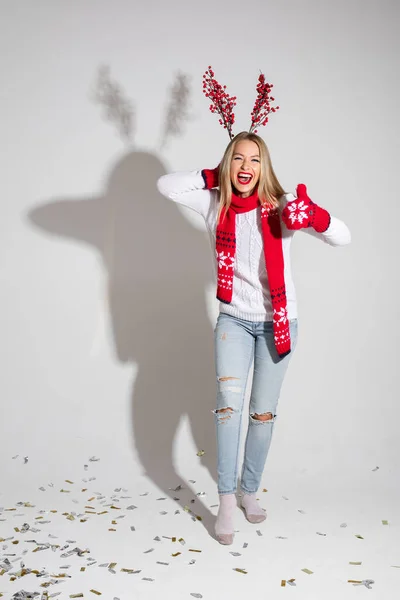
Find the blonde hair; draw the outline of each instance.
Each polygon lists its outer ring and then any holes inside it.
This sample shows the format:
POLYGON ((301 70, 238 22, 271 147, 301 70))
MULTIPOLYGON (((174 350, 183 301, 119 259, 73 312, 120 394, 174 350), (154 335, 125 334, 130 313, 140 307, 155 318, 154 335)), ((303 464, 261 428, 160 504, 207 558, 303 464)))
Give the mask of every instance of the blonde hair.
POLYGON ((273 169, 269 151, 266 144, 263 139, 256 134, 244 131, 238 134, 231 140, 226 149, 220 164, 219 173, 220 201, 217 222, 218 224, 223 209, 228 210, 231 203, 232 193, 232 186, 230 174, 231 164, 236 144, 243 140, 249 140, 256 143, 259 149, 260 157, 260 175, 258 183, 258 195, 262 205, 277 208, 279 204, 279 200, 285 192, 278 180, 273 169))

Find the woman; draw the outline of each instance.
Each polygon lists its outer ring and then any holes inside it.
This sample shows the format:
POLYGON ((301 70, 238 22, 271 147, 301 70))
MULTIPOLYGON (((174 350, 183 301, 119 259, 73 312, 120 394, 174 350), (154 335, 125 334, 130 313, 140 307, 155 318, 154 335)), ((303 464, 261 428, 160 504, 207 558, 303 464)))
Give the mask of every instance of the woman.
POLYGON ((258 523, 267 518, 256 499, 271 440, 282 382, 297 340, 297 312, 295 291, 290 268, 290 245, 295 229, 314 230, 322 240, 333 246, 345 245, 351 241, 347 226, 310 200, 302 183, 297 186, 297 198, 284 192, 274 172, 266 143, 255 133, 242 132, 231 140, 217 169, 168 174, 158 179, 158 189, 164 195, 174 201, 191 208, 203 216, 217 260, 217 297, 220 301, 220 310, 215 329, 215 363, 217 383, 216 421, 219 508, 215 526, 216 537, 221 544, 232 544, 234 535, 234 510, 236 506, 237 468, 241 422, 247 379, 253 360, 254 366, 248 426, 240 485, 242 494, 241 505, 250 523, 258 523))

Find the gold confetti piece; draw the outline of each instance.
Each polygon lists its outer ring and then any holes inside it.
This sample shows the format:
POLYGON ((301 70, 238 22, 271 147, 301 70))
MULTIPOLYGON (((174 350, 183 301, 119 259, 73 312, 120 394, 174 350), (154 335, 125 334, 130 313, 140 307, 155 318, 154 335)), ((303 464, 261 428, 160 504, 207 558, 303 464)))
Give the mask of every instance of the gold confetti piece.
POLYGON ((114 531, 114 532, 117 530, 113 528, 109 528, 108 530, 110 531, 114 531))
POLYGON ((73 484, 73 482, 69 480, 66 480, 64 481, 70 484, 73 484))
POLYGON ((358 566, 362 564, 362 562, 356 562, 350 561, 349 564, 352 565, 358 565, 358 566))
POLYGON ((95 498, 96 497, 92 497, 88 499, 88 502, 90 502, 94 500, 95 498))
POLYGON ((363 582, 359 580, 348 580, 349 583, 356 583, 360 584, 363 582))
POLYGON ((206 453, 205 452, 204 450, 201 450, 197 452, 197 456, 201 457, 202 456, 206 453))
POLYGON ((13 529, 17 532, 21 532, 20 531, 18 527, 16 527, 13 529))
POLYGON ((86 569, 86 567, 81 567, 80 570, 82 572, 84 572, 86 569))
POLYGON ((134 573, 134 569, 121 568, 121 572, 132 573, 134 573))
POLYGON ((43 519, 43 516, 38 516, 40 517, 36 517, 35 520, 39 520, 43 519))
POLYGON ((268 492, 268 490, 264 488, 262 491, 263 492, 268 492))
POLYGON ((172 537, 172 542, 176 542, 176 537, 172 537))
POLYGON ((307 574, 312 574, 314 573, 310 570, 306 568, 302 568, 304 569, 300 569, 307 574))
POLYGON ((97 514, 96 511, 93 511, 85 510, 85 514, 97 514))
POLYGON ((172 557, 176 557, 180 555, 181 553, 182 552, 177 552, 173 554, 172 553, 172 557))
POLYGON ((236 568, 232 569, 240 573, 244 574, 248 574, 246 570, 238 568, 236 568))
POLYGON ((105 510, 106 511, 104 511, 97 513, 99 515, 106 514, 109 512, 105 510))
POLYGON ((83 488, 82 487, 81 492, 86 492, 87 490, 87 488, 83 488))
POLYGON ((81 522, 83 523, 87 521, 87 519, 80 519, 80 523, 81 522))
POLYGON ((54 514, 58 512, 57 510, 50 510, 50 512, 54 514))
POLYGON ((359 539, 364 539, 361 535, 357 534, 355 534, 355 537, 359 539))
POLYGON ((108 569, 114 569, 116 567, 117 563, 115 561, 114 563, 110 563, 108 567, 108 569))
POLYGON ((5 509, 5 511, 16 511, 16 508, 11 508, 9 509, 5 509))
POLYGON ((285 587, 286 585, 286 580, 281 580, 281 587, 285 587))
POLYGON ((80 598, 84 597, 84 594, 82 593, 78 593, 80 594, 73 594, 68 597, 72 598, 80 598))
POLYGON ((84 507, 85 509, 94 510, 95 510, 95 507, 93 507, 88 505, 84 507))
POLYGON ((201 521, 202 521, 202 517, 198 515, 195 515, 196 519, 196 520, 201 521))
POLYGON ((113 505, 111 505, 110 508, 113 509, 117 510, 121 510, 121 508, 113 505))
POLYGON ((102 593, 96 590, 92 589, 89 591, 97 595, 102 595, 102 593))
POLYGON ((62 489, 59 491, 62 493, 70 493, 70 490, 66 490, 62 489))
POLYGON ((194 549, 189 549, 190 552, 195 552, 200 553, 203 551, 194 549))
POLYGON ((290 582, 288 583, 293 583, 295 580, 295 578, 292 578, 286 581, 290 582))
POLYGON ((382 520, 382 524, 385 525, 389 525, 388 521, 386 520, 382 520))
POLYGON ((15 545, 19 544, 19 540, 16 540, 11 543, 15 545))
POLYGON ((112 523, 113 525, 117 525, 117 521, 113 520, 112 523))

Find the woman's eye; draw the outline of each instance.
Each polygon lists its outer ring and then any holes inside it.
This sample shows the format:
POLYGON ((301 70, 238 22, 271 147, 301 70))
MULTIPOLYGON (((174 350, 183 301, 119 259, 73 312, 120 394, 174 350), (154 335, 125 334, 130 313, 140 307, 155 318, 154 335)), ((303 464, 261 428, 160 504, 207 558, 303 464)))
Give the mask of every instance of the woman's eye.
POLYGON ((253 159, 253 162, 258 162, 259 163, 260 162, 259 159, 253 159))

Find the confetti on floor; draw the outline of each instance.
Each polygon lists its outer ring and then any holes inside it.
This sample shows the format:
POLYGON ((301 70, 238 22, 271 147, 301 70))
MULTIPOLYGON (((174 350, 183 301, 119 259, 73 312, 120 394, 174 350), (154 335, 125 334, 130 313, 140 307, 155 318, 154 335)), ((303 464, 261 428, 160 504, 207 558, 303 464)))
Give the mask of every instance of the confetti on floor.
MULTIPOLYGON (((194 573, 197 567, 195 559, 190 558, 189 552, 199 555, 198 566, 205 554, 198 537, 185 540, 177 529, 159 531, 160 535, 149 536, 144 547, 136 548, 133 564, 125 564, 115 556, 101 556, 101 562, 94 557, 90 548, 86 547, 85 523, 90 522, 103 529, 104 536, 112 536, 117 530, 129 532, 130 539, 138 540, 137 528, 127 518, 135 519, 138 514, 137 526, 140 530, 141 505, 154 507, 154 518, 161 519, 171 525, 173 519, 183 518, 198 522, 203 518, 192 511, 193 506, 203 506, 200 498, 207 498, 207 492, 194 490, 181 484, 168 489, 184 497, 163 496, 158 492, 142 491, 131 496, 128 489, 120 487, 108 494, 93 490, 95 477, 80 480, 71 473, 66 473, 69 477, 34 488, 41 491, 40 498, 46 499, 46 508, 38 506, 27 498, 5 507, 0 507, 0 518, 4 537, 0 537, 0 583, 12 582, 15 587, 21 580, 29 582, 25 587, 33 591, 19 590, 12 595, 13 600, 47 600, 59 597, 80 598, 95 596, 105 596, 105 592, 95 580, 86 589, 78 583, 77 574, 102 569, 106 577, 118 579, 133 577, 148 584, 159 582, 165 573, 174 566, 191 566, 194 573), (44 558, 40 565, 46 565, 46 556, 57 557, 58 567, 50 569, 43 566, 39 569, 33 567, 31 557, 39 556, 44 558), (60 539, 52 532, 58 529, 61 523, 75 532, 60 539), (73 582, 72 593, 65 596, 61 590, 69 580, 73 582), (168 506, 174 502, 181 502, 182 510, 172 511, 168 506), (140 556, 150 556, 150 563, 140 564, 140 556), (4 523, 10 526, 9 534, 4 533, 4 523), (167 510, 158 511, 160 501, 167 510), (82 535, 76 535, 77 527, 82 529, 82 535), (164 556, 159 556, 159 550, 163 547, 164 556), (62 509, 56 504, 58 496, 62 509)), ((266 527, 261 529, 249 528, 246 532, 251 546, 254 541, 260 548, 276 539, 289 540, 287 536, 270 534, 266 527)), ((241 574, 249 574, 247 569, 232 566, 243 553, 234 550, 225 550, 233 558, 229 568, 241 574)), ((333 536, 327 527, 328 534, 317 530, 316 535, 330 539, 315 543, 326 549, 333 536)), ((373 579, 354 580, 349 578, 348 583, 372 589, 373 579)), ((298 585, 293 578, 277 580, 276 585, 283 587, 298 585)), ((346 531, 340 534, 343 539, 356 538, 364 540, 363 536, 346 531)), ((292 507, 285 504, 285 510, 306 514, 305 510, 292 507)), ((363 563, 359 561, 350 561, 348 556, 344 564, 360 567, 363 563)), ((186 591, 192 598, 203 598, 203 593, 186 591)), ((302 572, 309 575, 314 574, 309 568, 301 568, 302 572)), ((99 462, 99 458, 92 456, 87 463, 99 462)), ((241 548, 248 549, 249 542, 240 542, 241 548)), ((396 528, 394 518, 388 534, 396 528)), ((382 525, 389 525, 389 520, 381 519, 382 525)), ((400 565, 387 565, 395 569, 400 569, 400 565)), ((341 523, 340 528, 346 528, 348 523, 341 523)), ((315 527, 308 532, 315 535, 315 527)), ((205 503, 210 508, 219 506, 205 503)), ((249 576, 249 584, 254 571, 249 576)), ((85 465, 86 472, 90 465, 85 465)), ((197 482, 190 480, 193 485, 197 482)))

